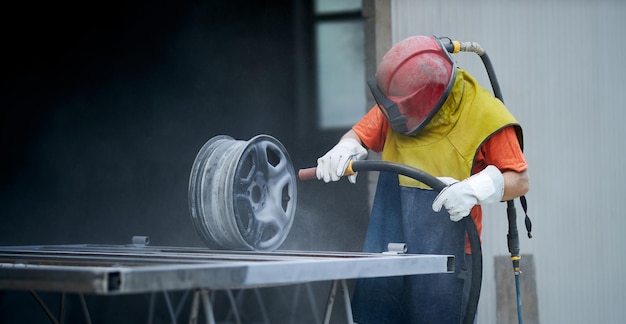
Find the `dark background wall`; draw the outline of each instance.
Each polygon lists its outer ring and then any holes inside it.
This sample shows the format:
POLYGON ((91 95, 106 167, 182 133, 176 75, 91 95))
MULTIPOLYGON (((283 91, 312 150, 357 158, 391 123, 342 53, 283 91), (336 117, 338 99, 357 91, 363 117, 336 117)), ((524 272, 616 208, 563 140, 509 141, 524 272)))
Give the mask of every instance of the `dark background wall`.
MULTIPOLYGON (((181 246, 203 246, 190 221, 187 202, 189 172, 196 154, 205 141, 216 135, 225 134, 239 140, 247 140, 258 134, 271 134, 285 145, 296 168, 312 166, 317 158, 332 146, 344 130, 320 131, 310 116, 314 116, 314 46, 311 23, 311 4, 307 1, 134 1, 122 1, 17 3, 4 8, 2 25, 3 61, 0 130, 0 245, 77 244, 81 243, 128 244, 133 235, 148 235, 152 245, 181 246)), ((321 250, 360 250, 368 209, 363 185, 350 186, 347 182, 328 184, 314 182, 298 183, 299 197, 294 226, 282 249, 321 250)), ((5 298, 1 314, 9 312, 5 298)))
MULTIPOLYGON (((0 170, 0 244, 127 243, 133 235, 149 235, 154 245, 202 245, 192 227, 187 210, 187 188, 190 169, 196 154, 204 142, 217 134, 226 134, 238 140, 248 140, 256 134, 271 134, 284 144, 297 168, 309 166, 335 142, 340 133, 317 131, 313 126, 305 139, 298 135, 296 100, 297 87, 314 84, 297 85, 296 69, 311 71, 314 60, 312 50, 301 61, 295 56, 297 44, 312 42, 308 24, 295 21, 292 0, 210 2, 144 1, 28 5, 15 6, 11 11, 15 18, 5 29, 5 71, 2 82, 3 102, 0 139, 3 153, 0 170), (296 42, 297 33, 304 35, 305 41, 296 42)), ((307 205, 332 205, 338 200, 336 215, 344 218, 357 207, 347 208, 344 199, 323 193, 346 187, 339 184, 300 183, 299 211, 308 214, 307 205)), ((357 189, 353 186, 340 191, 351 195, 357 189)), ((314 97, 299 100, 314 103, 314 97)))

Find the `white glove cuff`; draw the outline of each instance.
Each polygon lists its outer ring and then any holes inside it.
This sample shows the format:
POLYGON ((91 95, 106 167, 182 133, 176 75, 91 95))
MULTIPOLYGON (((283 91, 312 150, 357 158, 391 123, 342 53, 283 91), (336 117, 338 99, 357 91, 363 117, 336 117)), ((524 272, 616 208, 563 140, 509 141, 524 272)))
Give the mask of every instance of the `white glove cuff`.
MULTIPOLYGON (((351 138, 346 138, 341 140, 336 146, 339 147, 343 147, 347 149, 350 155, 349 158, 351 160, 361 160, 367 158, 369 152, 362 146, 360 142, 355 139, 351 138)), ((347 160, 344 166, 344 171, 347 164, 347 160)))
POLYGON ((341 146, 345 147, 349 149, 356 154, 365 150, 359 141, 353 138, 348 137, 340 140, 337 146, 341 146))
POLYGON ((467 179, 467 182, 474 192, 479 204, 488 203, 500 202, 504 192, 504 178, 502 173, 494 165, 490 165, 482 171, 474 175, 467 179))

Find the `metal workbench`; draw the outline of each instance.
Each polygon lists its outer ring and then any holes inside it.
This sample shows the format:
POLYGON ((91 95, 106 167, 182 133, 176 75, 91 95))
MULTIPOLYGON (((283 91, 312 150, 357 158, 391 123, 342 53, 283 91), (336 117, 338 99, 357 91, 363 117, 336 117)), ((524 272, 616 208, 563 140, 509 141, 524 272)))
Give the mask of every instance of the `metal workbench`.
MULTIPOLYGON (((161 247, 138 244, 124 245, 82 245, 14 246, 0 247, 0 290, 24 290, 34 292, 40 291, 78 294, 113 295, 177 291, 188 291, 193 294, 190 315, 190 322, 198 321, 198 309, 201 304, 208 323, 215 323, 209 292, 219 290, 232 291, 284 285, 303 284, 322 281, 332 281, 324 322, 328 323, 337 288, 342 289, 347 309, 348 322, 352 322, 346 280, 350 279, 454 272, 454 257, 442 255, 376 254, 361 253, 281 251, 268 252, 211 250, 203 248, 181 247, 161 247)), ((55 323, 55 317, 47 310, 50 319, 55 323)), ((173 313, 171 319, 175 322, 176 317, 173 313)))

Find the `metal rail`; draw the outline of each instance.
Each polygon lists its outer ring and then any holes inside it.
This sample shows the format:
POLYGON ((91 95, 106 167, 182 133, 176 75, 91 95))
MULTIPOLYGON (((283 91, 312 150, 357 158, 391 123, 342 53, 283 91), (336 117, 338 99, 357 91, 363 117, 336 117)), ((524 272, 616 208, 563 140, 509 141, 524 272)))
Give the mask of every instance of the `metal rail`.
POLYGON ((103 245, 65 245, 61 246, 30 246, 0 247, 0 289, 11 289, 61 291, 78 293, 113 294, 142 293, 156 291, 202 288, 209 289, 239 289, 318 281, 453 272, 453 256, 429 255, 396 255, 331 252, 251 252, 221 251, 193 248, 115 246, 103 245))
MULTIPOLYGON (((210 303, 207 295, 209 291, 224 290, 230 294, 233 289, 246 289, 326 281, 332 281, 324 322, 328 323, 337 288, 340 287, 344 297, 348 322, 352 322, 346 280, 350 279, 454 272, 454 256, 438 255, 383 254, 363 253, 279 251, 270 252, 209 250, 204 248, 139 246, 131 245, 86 245, 15 246, 0 247, 0 290, 24 290, 33 292, 46 291, 78 294, 113 295, 147 293, 163 293, 167 299, 167 291, 193 291, 191 318, 197 320, 200 303, 210 323, 214 321, 210 303)), ((229 295, 235 311, 235 300, 229 295)), ((177 316, 171 307, 172 319, 177 316)))

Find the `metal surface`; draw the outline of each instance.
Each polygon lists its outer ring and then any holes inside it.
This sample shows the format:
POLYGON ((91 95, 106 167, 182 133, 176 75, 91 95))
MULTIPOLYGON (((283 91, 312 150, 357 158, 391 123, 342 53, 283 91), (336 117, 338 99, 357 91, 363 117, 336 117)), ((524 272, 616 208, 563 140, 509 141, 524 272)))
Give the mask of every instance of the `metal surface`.
POLYGON ((288 154, 280 142, 269 135, 259 135, 248 141, 239 141, 223 134, 212 138, 203 146, 197 155, 192 168, 189 185, 189 203, 193 224, 200 236, 209 248, 270 251, 279 247, 287 236, 292 225, 296 207, 297 193, 295 172, 288 154))
POLYGON ((343 279, 454 272, 454 257, 442 255, 395 255, 331 252, 264 252, 222 251, 197 248, 116 246, 112 245, 58 245, 54 246, 28 246, 0 247, 0 289, 58 291, 77 293, 110 294, 125 294, 158 291, 192 289, 238 289, 343 279))

